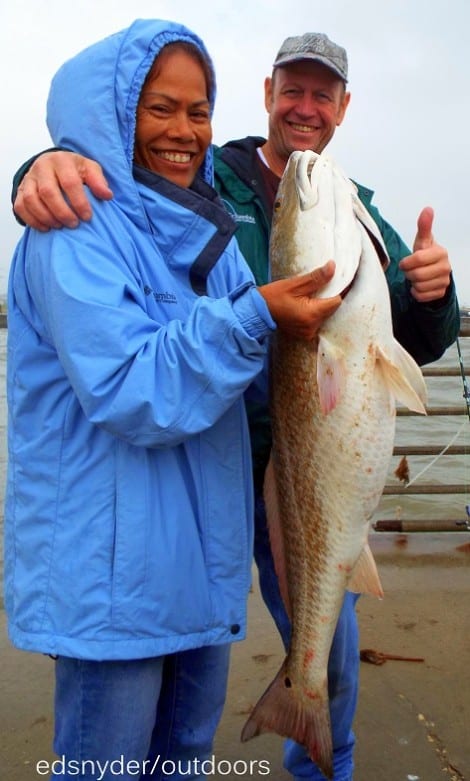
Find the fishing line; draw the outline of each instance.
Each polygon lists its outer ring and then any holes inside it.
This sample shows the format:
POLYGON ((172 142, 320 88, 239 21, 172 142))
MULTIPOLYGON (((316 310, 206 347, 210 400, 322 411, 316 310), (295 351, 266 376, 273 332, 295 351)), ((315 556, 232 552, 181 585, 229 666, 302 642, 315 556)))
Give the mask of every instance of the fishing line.
POLYGON ((456 342, 459 360, 459 362, 464 391, 463 396, 466 402, 467 414, 470 421, 470 390, 468 385, 464 366, 462 353, 460 345, 460 341, 457 336, 456 342))
POLYGON ((467 424, 466 419, 459 428, 456 433, 449 442, 443 449, 440 453, 433 458, 429 464, 428 464, 416 475, 406 485, 407 488, 411 485, 439 460, 440 457, 445 454, 448 449, 449 449, 459 436, 461 432, 467 424))
MULTIPOLYGON (((465 419, 462 424, 450 441, 437 456, 407 483, 407 487, 413 484, 417 480, 443 456, 446 452, 458 438, 460 434, 467 424, 465 419)), ((462 393, 466 403, 467 414, 470 422, 470 391, 465 371, 459 338, 457 336, 456 342, 459 360, 460 369, 464 392, 462 393)))
MULTIPOLYGON (((463 361, 463 357, 460 345, 460 343, 458 335, 456 341, 460 368, 464 391, 463 396, 465 400, 467 409, 467 414, 470 421, 470 393, 463 361)), ((467 529, 470 522, 470 505, 466 505, 466 510, 469 520, 467 523, 467 529)))

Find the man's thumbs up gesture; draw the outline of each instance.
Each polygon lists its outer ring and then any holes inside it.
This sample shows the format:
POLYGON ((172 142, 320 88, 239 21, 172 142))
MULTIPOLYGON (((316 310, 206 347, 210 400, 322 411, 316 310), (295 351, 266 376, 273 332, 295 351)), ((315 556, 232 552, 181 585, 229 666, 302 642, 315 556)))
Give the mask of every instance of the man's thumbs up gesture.
POLYGON ((427 303, 441 299, 445 294, 450 282, 451 267, 446 249, 435 242, 432 232, 434 213, 432 207, 425 207, 417 219, 417 232, 413 247, 413 253, 402 259, 399 265, 411 284, 411 294, 417 302, 427 303))

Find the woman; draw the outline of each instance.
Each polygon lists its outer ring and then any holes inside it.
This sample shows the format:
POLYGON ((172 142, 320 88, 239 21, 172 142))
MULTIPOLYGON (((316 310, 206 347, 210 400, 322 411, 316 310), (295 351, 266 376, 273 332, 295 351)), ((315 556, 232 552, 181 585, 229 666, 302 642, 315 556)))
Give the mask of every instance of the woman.
MULTIPOLYGON (((311 339, 321 319, 339 306, 340 299, 313 302, 310 297, 333 273, 332 263, 316 275, 257 288, 232 237, 234 227, 210 185, 212 180, 211 119, 215 90, 213 68, 202 42, 187 29, 174 23, 142 20, 81 53, 63 66, 53 80, 48 104, 48 123, 54 143, 102 160, 115 196, 112 202, 94 201, 94 218, 76 229, 48 233, 27 230, 16 251, 9 286, 8 404, 9 403, 9 471, 5 517, 8 632, 15 646, 56 656, 55 752, 65 758, 60 778, 114 778, 110 762, 137 763, 143 777, 201 778, 201 761, 208 757, 224 700, 230 643, 246 634, 246 596, 250 582, 253 507, 248 436, 243 396, 263 369, 270 334, 277 325, 311 339)), ((122 768, 120 778, 136 778, 135 766, 122 768)))

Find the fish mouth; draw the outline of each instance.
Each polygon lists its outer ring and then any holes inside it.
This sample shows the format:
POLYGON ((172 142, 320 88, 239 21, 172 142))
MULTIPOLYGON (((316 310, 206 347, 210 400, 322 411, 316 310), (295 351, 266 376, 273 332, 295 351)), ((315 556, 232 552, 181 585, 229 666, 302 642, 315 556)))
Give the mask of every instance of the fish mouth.
POLYGON ((314 207, 318 202, 319 195, 317 187, 313 179, 314 168, 319 159, 319 155, 312 151, 308 150, 304 152, 299 152, 295 160, 295 181, 301 210, 306 211, 314 207))

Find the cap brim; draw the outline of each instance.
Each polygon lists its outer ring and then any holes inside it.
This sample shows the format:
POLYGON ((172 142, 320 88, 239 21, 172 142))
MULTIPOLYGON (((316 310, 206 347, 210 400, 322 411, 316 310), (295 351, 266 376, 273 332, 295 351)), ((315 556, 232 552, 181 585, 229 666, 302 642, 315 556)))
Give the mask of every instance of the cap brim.
POLYGON ((273 68, 281 67, 287 65, 297 62, 304 61, 314 61, 322 64, 337 75, 342 81, 347 82, 347 78, 341 70, 330 60, 319 55, 300 53, 294 53, 296 54, 287 55, 279 59, 273 64, 273 68))

